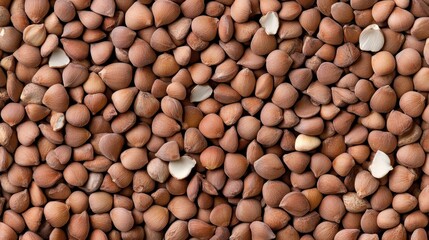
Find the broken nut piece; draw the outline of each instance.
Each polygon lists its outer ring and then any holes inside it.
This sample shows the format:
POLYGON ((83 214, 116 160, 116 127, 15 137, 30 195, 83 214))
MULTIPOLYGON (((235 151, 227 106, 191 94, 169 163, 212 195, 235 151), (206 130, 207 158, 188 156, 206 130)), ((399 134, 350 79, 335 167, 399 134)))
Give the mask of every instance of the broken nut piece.
POLYGON ((381 178, 387 175, 393 168, 391 165, 389 156, 385 153, 379 150, 378 150, 375 155, 371 163, 368 168, 368 169, 375 178, 381 178))
POLYGON ((189 175, 196 164, 196 159, 195 161, 192 157, 185 155, 178 160, 176 161, 169 162, 168 168, 171 175, 177 179, 181 180, 185 178, 189 175))
POLYGON ((190 97, 190 101, 193 102, 200 102, 210 97, 213 92, 213 89, 208 85, 196 85, 191 91, 190 97))
POLYGON ((380 28, 377 24, 372 24, 368 26, 361 32, 361 33, 359 37, 359 48, 364 51, 366 51, 377 52, 381 50, 384 45, 385 39, 384 41, 384 36, 380 28))
POLYGON ((70 60, 68 56, 66 55, 65 51, 60 48, 56 48, 52 53, 49 59, 49 61, 48 63, 50 68, 63 68, 67 66, 70 62, 70 60))
POLYGON ((301 134, 297 136, 295 143, 295 150, 298 151, 310 151, 315 149, 320 146, 321 142, 322 141, 318 138, 313 136, 309 136, 304 134, 301 134))
POLYGON ((275 12, 270 11, 265 15, 260 18, 259 22, 263 28, 264 28, 267 35, 275 35, 277 32, 279 28, 279 18, 277 13, 275 12))

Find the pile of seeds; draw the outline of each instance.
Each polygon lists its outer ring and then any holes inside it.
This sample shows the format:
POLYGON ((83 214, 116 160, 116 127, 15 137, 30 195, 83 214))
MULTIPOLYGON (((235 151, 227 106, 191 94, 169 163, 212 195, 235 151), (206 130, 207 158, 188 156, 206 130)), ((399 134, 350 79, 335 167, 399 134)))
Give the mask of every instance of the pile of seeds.
POLYGON ((334 240, 426 240, 429 220, 429 110, 427 104, 429 82, 429 0, 209 0, 0 0, 0 184, 0 240, 72 239, 227 240, 305 239, 334 240))

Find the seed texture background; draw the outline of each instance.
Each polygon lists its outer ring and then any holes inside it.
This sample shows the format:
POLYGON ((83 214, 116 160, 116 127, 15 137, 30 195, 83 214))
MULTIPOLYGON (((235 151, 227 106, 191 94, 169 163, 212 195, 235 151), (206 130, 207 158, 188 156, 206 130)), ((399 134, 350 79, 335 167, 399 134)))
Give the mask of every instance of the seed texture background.
POLYGON ((85 240, 163 240, 379 240, 428 240, 429 206, 429 0, 65 0, 0 0, 0 240, 85 240))

